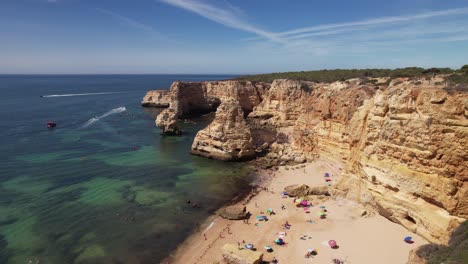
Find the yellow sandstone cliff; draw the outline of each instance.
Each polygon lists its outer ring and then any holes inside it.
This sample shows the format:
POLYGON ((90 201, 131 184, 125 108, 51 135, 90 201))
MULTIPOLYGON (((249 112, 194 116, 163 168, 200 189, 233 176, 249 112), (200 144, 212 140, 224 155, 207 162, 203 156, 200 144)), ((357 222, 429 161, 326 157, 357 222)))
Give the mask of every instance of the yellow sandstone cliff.
POLYGON ((194 153, 225 160, 237 160, 240 156, 236 154, 241 148, 250 154, 244 157, 253 157, 250 136, 254 142, 261 133, 252 133, 255 128, 267 129, 277 134, 273 142, 265 143, 263 148, 269 151, 265 158, 280 164, 287 162, 303 162, 320 156, 341 161, 345 164, 344 175, 332 190, 334 197, 345 197, 359 202, 373 208, 382 215, 421 235, 431 242, 447 243, 452 230, 468 217, 468 94, 460 91, 451 92, 436 78, 429 79, 421 78, 376 79, 372 82, 355 79, 330 83, 318 83, 287 80, 275 80, 271 85, 237 81, 193 83, 174 83, 170 90, 171 98, 170 107, 161 113, 173 121, 182 116, 196 112, 217 111, 215 121, 196 136, 192 149, 194 153), (220 148, 225 150, 222 155, 215 154, 220 148), (218 107, 221 102, 229 102, 222 107, 218 107), (241 140, 234 144, 229 144, 234 140, 241 140), (247 122, 242 115, 248 115, 247 122))

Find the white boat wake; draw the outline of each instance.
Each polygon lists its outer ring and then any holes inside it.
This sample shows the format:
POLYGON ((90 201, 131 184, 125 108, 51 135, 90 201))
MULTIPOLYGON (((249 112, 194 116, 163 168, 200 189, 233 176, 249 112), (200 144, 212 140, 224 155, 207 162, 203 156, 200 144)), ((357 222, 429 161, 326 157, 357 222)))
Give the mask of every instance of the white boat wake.
POLYGON ((125 93, 130 93, 128 92, 100 92, 96 93, 89 93, 71 94, 62 94, 44 95, 40 96, 46 98, 57 97, 63 97, 80 96, 98 95, 114 94, 125 93))
POLYGON ((90 119, 86 122, 85 122, 81 128, 85 128, 95 123, 101 119, 110 115, 123 112, 126 111, 126 108, 123 106, 111 110, 105 113, 100 116, 96 117, 94 117, 90 119))

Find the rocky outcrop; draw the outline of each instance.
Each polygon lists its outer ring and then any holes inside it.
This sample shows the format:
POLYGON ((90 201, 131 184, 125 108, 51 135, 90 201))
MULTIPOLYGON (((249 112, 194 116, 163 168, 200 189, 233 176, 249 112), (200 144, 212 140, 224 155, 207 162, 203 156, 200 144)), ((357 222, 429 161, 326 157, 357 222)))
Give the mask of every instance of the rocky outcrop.
POLYGON ((324 186, 316 187, 309 187, 308 185, 302 184, 300 185, 291 185, 284 188, 284 190, 288 196, 295 197, 303 197, 311 195, 322 195, 329 196, 330 194, 328 188, 324 186))
POLYGON ((248 250, 244 248, 240 248, 236 245, 232 244, 225 244, 222 249, 223 255, 223 261, 229 264, 258 264, 262 263, 263 255, 264 254, 259 251, 248 250))
POLYGON ((153 91, 148 91, 142 100, 141 105, 145 107, 152 107, 165 108, 169 107, 170 102, 169 91, 167 90, 151 90, 153 91))
POLYGON ((176 113, 173 108, 169 108, 164 110, 157 116, 155 123, 161 130, 161 134, 168 135, 180 135, 181 131, 179 129, 177 125, 178 118, 176 113))
POLYGON ((253 142, 250 130, 244 118, 244 113, 241 107, 237 101, 232 99, 226 100, 218 107, 215 118, 212 123, 202 130, 198 132, 192 145, 192 153, 198 155, 226 161, 241 160, 252 158, 255 154, 253 142))
POLYGON ((220 213, 220 216, 226 219, 233 220, 239 220, 244 219, 247 217, 247 213, 246 208, 244 205, 231 205, 233 206, 229 206, 222 209, 220 213))
MULTIPOLYGON (((194 116, 216 111, 217 107, 225 100, 232 99, 238 102, 245 114, 250 113, 256 105, 262 101, 262 96, 269 88, 269 84, 261 83, 255 83, 248 81, 239 81, 230 80, 226 81, 202 82, 174 82, 171 86, 169 91, 170 111, 178 118, 194 116)), ((158 117, 161 122, 156 122, 164 134, 165 132, 166 123, 170 122, 166 118, 158 117)), ((163 112, 159 115, 167 115, 167 112, 163 112)))

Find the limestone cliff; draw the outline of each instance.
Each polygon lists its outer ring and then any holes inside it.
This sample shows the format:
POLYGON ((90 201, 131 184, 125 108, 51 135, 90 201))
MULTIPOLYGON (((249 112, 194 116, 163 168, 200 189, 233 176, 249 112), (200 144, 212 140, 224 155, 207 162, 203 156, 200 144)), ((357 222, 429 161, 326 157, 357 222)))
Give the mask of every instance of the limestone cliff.
POLYGON ((169 107, 170 99, 169 95, 169 91, 165 90, 151 90, 153 91, 148 91, 142 100, 141 105, 145 107, 152 107, 165 108, 169 107))
POLYGON ((275 164, 311 160, 320 156, 342 161, 345 165, 344 175, 331 192, 336 197, 346 197, 376 209, 380 214, 435 243, 447 243, 451 231, 468 217, 468 93, 461 91, 447 91, 439 77, 432 78, 400 78, 396 79, 382 78, 371 80, 353 79, 331 83, 317 83, 286 80, 275 80, 271 85, 232 81, 195 83, 174 83, 170 92, 171 100, 170 107, 161 113, 159 125, 166 131, 178 131, 173 125, 177 118, 195 112, 213 111, 220 103, 214 122, 198 134, 193 145, 193 153, 223 160, 233 160, 255 156, 255 150, 269 150, 265 158, 275 164), (257 143, 259 138, 268 131, 273 135, 273 140, 263 143, 257 143))
MULTIPOLYGON (((302 113, 291 127, 281 129, 287 132, 288 143, 283 148, 298 155, 323 156, 341 160, 346 164, 345 175, 340 183, 336 187, 335 195, 350 198, 378 209, 381 214, 434 242, 447 243, 450 231, 468 216, 467 196, 468 162, 467 151, 468 141, 468 126, 466 109, 468 97, 466 94, 449 94, 441 87, 426 80, 397 79, 390 83, 389 87, 361 84, 360 80, 312 85, 312 90, 300 105, 302 113)), ((259 108, 270 103, 268 93, 259 108)), ((281 107, 275 116, 282 116, 281 107)), ((291 123, 287 122, 281 122, 283 126, 291 123)), ((270 91, 276 91, 273 85, 270 91)), ((259 112, 256 108, 253 113, 259 112)))
POLYGON ((165 133, 168 124, 172 124, 173 115, 167 114, 171 112, 178 118, 203 114, 215 111, 222 101, 229 99, 237 100, 246 115, 253 110, 254 106, 258 105, 262 100, 262 96, 269 88, 269 84, 261 83, 255 83, 248 81, 237 81, 229 80, 227 81, 199 82, 175 82, 170 86, 169 95, 170 107, 161 113, 156 122, 157 126, 161 128, 162 132, 165 133))
POLYGON ((255 153, 253 146, 253 142, 250 130, 244 118, 244 113, 238 101, 233 99, 226 99, 221 103, 216 112, 216 116, 212 123, 196 134, 192 147, 192 153, 195 154, 211 158, 227 161, 246 159, 253 157, 255 153))

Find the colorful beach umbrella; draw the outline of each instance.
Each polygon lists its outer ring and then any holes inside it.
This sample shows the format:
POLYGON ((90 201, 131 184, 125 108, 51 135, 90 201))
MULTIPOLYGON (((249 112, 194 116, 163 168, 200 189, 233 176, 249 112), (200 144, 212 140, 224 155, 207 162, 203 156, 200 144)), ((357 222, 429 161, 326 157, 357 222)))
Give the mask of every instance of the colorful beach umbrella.
POLYGON ((322 205, 318 208, 325 209, 326 207, 322 205))
POLYGON ((318 212, 318 215, 321 216, 325 215, 325 213, 323 212, 318 212))
POLYGON ((412 241, 412 237, 408 236, 404 238, 404 241, 408 243, 411 243, 412 241))
POLYGON ((325 174, 325 177, 330 177, 330 175, 327 171, 325 174))
POLYGON ((336 241, 334 240, 330 240, 329 239, 328 244, 331 248, 335 248, 337 245, 336 241))

